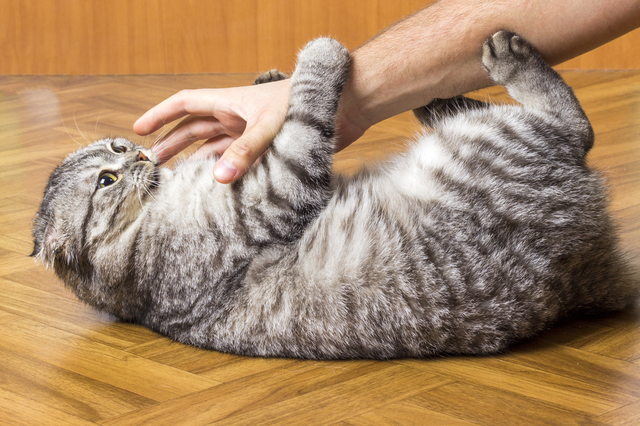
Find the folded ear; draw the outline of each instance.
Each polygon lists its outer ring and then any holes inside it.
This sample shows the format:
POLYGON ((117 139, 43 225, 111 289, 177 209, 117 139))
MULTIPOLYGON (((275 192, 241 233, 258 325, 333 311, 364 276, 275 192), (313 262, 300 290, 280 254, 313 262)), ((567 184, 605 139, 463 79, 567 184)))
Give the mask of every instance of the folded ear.
POLYGON ((34 238, 34 249, 30 256, 37 259, 49 267, 53 267, 55 258, 63 252, 69 239, 61 228, 61 225, 57 219, 50 220, 46 220, 39 215, 35 218, 33 234, 34 238))

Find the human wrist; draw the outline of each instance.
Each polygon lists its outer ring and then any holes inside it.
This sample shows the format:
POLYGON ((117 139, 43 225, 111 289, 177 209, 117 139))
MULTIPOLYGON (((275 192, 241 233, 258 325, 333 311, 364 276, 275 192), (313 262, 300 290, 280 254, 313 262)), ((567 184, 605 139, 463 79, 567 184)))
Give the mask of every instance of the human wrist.
POLYGON ((435 98, 448 98, 489 85, 491 84, 480 64, 470 64, 459 62, 450 67, 445 64, 439 64, 426 72, 419 72, 409 69, 403 74, 395 73, 392 67, 373 64, 367 65, 376 56, 370 56, 358 61, 357 52, 353 56, 354 61, 349 79, 343 91, 338 116, 338 122, 345 122, 360 129, 362 133, 375 124, 399 114, 425 105, 435 98))

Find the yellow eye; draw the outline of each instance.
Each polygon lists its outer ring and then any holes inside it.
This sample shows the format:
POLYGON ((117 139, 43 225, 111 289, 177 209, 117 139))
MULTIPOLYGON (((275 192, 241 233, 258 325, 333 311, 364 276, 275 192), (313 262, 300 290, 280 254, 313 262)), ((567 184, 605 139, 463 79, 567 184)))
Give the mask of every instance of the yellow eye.
POLYGON ((112 150, 116 153, 121 154, 125 153, 128 150, 126 146, 120 145, 113 143, 111 146, 112 150))
POLYGON ((114 183, 118 180, 117 176, 111 173, 107 172, 104 173, 99 176, 98 184, 99 188, 103 188, 113 184, 114 183))

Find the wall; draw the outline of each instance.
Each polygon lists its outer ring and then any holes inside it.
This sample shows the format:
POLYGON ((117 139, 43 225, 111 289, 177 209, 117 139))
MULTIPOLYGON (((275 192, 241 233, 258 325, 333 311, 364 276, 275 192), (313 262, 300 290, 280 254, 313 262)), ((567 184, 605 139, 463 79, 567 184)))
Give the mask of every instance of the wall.
MULTIPOLYGON (((0 0, 0 75, 41 74, 47 75, 64 74, 155 74, 180 73, 259 72, 275 66, 283 70, 291 69, 296 52, 307 41, 319 35, 333 35, 352 49, 389 24, 429 2, 424 0, 153 0, 0 0)), ((636 31, 602 48, 564 64, 563 68, 640 68, 640 55, 624 55, 640 42, 640 32, 636 31)))

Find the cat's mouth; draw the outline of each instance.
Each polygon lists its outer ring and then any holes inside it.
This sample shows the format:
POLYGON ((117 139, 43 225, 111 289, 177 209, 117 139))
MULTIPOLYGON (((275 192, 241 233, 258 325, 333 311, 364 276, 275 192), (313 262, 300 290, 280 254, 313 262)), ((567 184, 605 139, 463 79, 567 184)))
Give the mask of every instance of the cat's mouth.
POLYGON ((155 162, 147 161, 139 162, 133 164, 131 168, 131 174, 134 186, 143 197, 144 198, 151 195, 160 185, 161 178, 159 168, 155 162))
POLYGON ((146 181, 148 190, 153 191, 159 188, 163 182, 165 182, 169 180, 173 174, 173 172, 170 168, 163 166, 163 162, 160 156, 151 150, 148 154, 148 161, 145 165, 147 176, 146 181))

